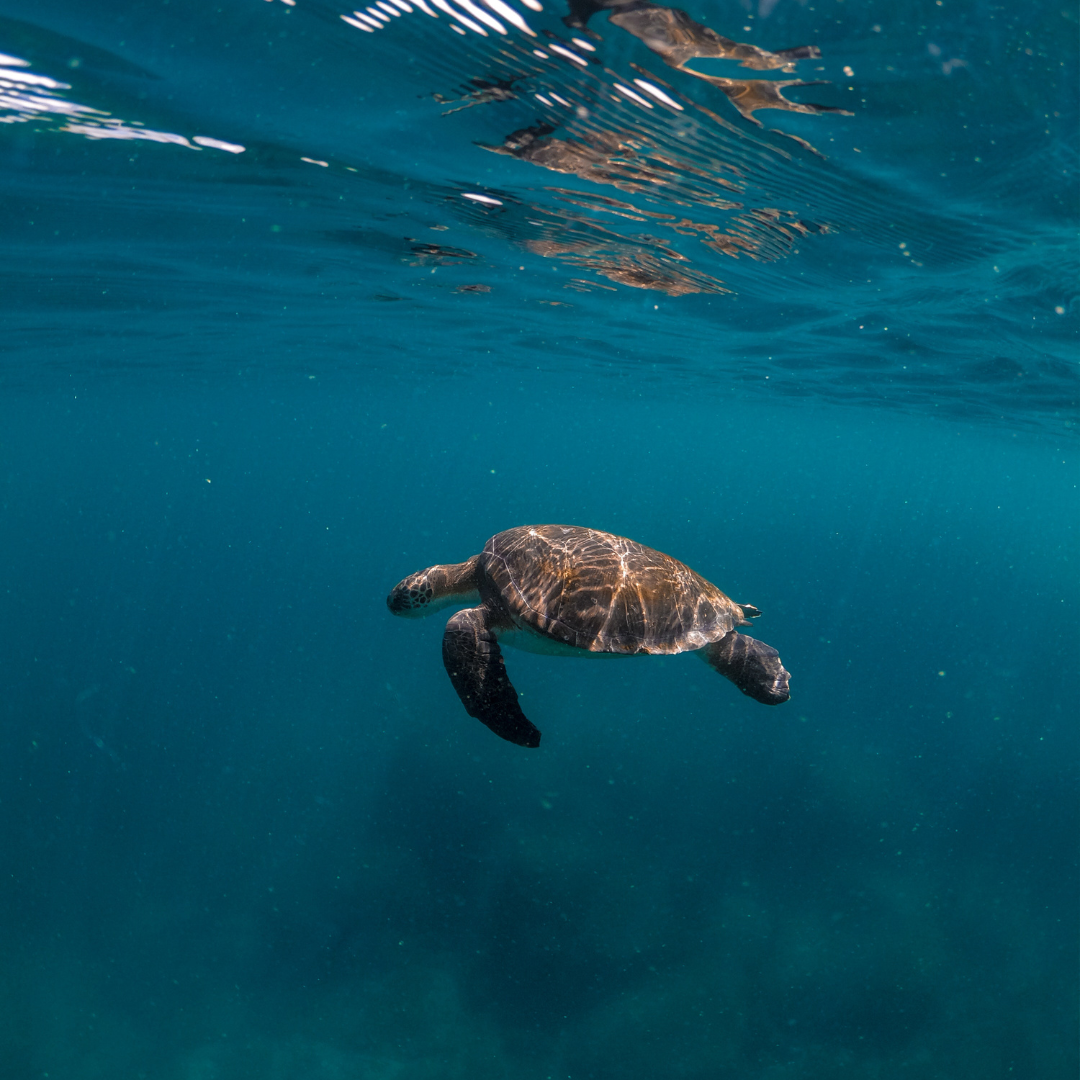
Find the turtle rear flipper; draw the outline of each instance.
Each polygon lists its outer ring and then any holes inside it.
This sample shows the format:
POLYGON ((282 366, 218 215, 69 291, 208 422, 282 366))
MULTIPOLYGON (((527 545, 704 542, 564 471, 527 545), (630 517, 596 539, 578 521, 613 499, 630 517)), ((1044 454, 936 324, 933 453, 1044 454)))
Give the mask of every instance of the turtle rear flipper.
POLYGON ((733 630, 720 640, 699 650, 702 658, 719 673, 730 680, 745 694, 764 704, 777 705, 789 700, 789 674, 782 665, 777 650, 755 639, 733 630))
POLYGON ((519 705, 517 693, 508 679, 496 636, 487 624, 484 608, 473 608, 458 612, 448 621, 443 639, 443 654, 444 664, 456 691, 468 714, 478 719, 501 737, 518 745, 531 748, 539 747, 541 733, 524 715, 519 705))

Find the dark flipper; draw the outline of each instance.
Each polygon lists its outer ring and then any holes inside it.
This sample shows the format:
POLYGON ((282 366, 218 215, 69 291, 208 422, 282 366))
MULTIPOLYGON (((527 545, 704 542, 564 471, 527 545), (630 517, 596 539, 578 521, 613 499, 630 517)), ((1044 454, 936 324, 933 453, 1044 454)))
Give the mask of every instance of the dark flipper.
POLYGON ((443 659, 448 674, 467 712, 482 722, 499 736, 518 745, 531 748, 539 747, 541 733, 524 715, 519 705, 517 694, 506 674, 504 663, 496 637, 486 624, 484 608, 474 608, 458 612, 448 621, 443 640, 443 659))
POLYGON ((783 668, 777 650, 755 639, 733 630, 720 640, 700 650, 702 657, 718 672, 730 680, 745 694, 764 704, 777 705, 789 700, 789 673, 783 668))

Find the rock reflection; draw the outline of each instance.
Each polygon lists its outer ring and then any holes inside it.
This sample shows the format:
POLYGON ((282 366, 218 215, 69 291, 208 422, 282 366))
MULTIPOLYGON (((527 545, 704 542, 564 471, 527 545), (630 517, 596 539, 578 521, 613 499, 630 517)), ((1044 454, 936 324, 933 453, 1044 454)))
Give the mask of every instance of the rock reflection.
POLYGON ((780 69, 790 71, 798 60, 819 57, 821 52, 813 45, 771 52, 749 44, 738 43, 691 19, 685 11, 641 0, 569 0, 570 13, 562 21, 570 28, 582 30, 596 38, 601 36, 587 28, 588 19, 600 11, 609 12, 609 22, 631 33, 664 59, 670 66, 680 67, 693 58, 716 58, 738 60, 742 66, 758 70, 780 69))
POLYGON ((447 110, 441 114, 445 116, 479 105, 494 102, 514 100, 517 96, 514 91, 513 80, 499 80, 491 81, 480 78, 468 80, 475 89, 456 99, 447 98, 438 93, 432 95, 434 99, 441 104, 455 104, 455 108, 447 110))
POLYGON ((691 266, 688 255, 674 246, 687 236, 718 255, 764 261, 791 256, 805 239, 835 231, 835 227, 783 203, 799 148, 786 149, 767 134, 780 134, 816 154, 805 140, 785 132, 764 133, 755 112, 768 109, 808 114, 849 112, 832 106, 798 103, 783 97, 787 88, 815 84, 791 79, 721 77, 689 68, 690 61, 725 59, 755 71, 793 72, 798 62, 821 55, 813 45, 771 51, 724 37, 682 11, 643 0, 571 0, 563 24, 581 36, 568 36, 540 25, 530 39, 489 38, 469 60, 484 67, 462 82, 458 93, 434 93, 446 116, 491 104, 520 122, 495 139, 475 138, 478 147, 584 183, 584 188, 547 187, 542 198, 509 200, 504 190, 490 197, 489 207, 471 207, 463 214, 530 251, 628 287, 661 290, 669 295, 731 291, 717 276, 691 266), (592 18, 603 11, 612 25, 636 38, 670 67, 720 90, 750 128, 690 97, 685 90, 634 61, 625 74, 605 66, 592 18), (627 198, 618 199, 588 190, 593 184, 615 189, 627 198), (648 223, 651 233, 623 232, 630 222, 648 223), (776 173, 786 171, 788 179, 775 184, 776 173), (775 194, 764 202, 765 189, 775 194))
MULTIPOLYGON (((784 91, 819 83, 766 77, 731 78, 690 67, 693 62, 730 61, 754 72, 794 73, 799 61, 820 58, 820 49, 809 44, 772 51, 723 36, 680 9, 644 0, 570 0, 561 24, 545 26, 533 16, 511 18, 508 0, 435 0, 418 8, 437 19, 440 12, 456 21, 450 27, 470 46, 466 60, 473 69, 454 92, 433 93, 445 117, 492 104, 510 120, 494 140, 490 134, 473 139, 478 147, 584 183, 585 190, 546 188, 547 198, 525 200, 458 190, 461 197, 478 204, 462 211, 530 251, 589 271, 622 285, 677 293, 729 291, 715 275, 689 268, 689 257, 674 246, 680 237, 694 238, 709 251, 735 258, 775 260, 797 252, 800 241, 836 230, 828 222, 812 220, 806 212, 806 178, 796 176, 795 154, 818 152, 801 136, 765 130, 756 113, 767 110, 806 114, 849 113, 839 107, 788 100, 784 91), (596 16, 605 12, 611 26, 637 39, 672 71, 671 82, 633 61, 624 73, 605 66, 596 16), (688 95, 687 88, 703 82, 720 91, 750 128, 688 95), (628 222, 646 223, 668 234, 663 238, 619 231, 628 222), (615 200, 588 192, 590 184, 616 189, 630 200, 615 200), (772 134, 794 141, 798 148, 783 149, 772 134)), ((457 51, 413 49, 409 63, 424 54, 434 66, 452 65, 457 51)), ((367 8, 366 29, 380 29, 403 23, 367 8)), ((541 10, 537 0, 520 0, 532 13, 541 10)), ((477 114, 476 126, 491 126, 477 114)))
POLYGON ((788 101, 783 95, 784 87, 821 85, 820 81, 772 81, 756 79, 739 80, 709 75, 687 67, 689 61, 697 59, 718 59, 738 61, 741 66, 756 70, 780 70, 792 73, 798 60, 820 58, 820 50, 815 46, 803 46, 771 52, 750 44, 736 42, 693 20, 685 11, 639 0, 569 0, 570 14, 562 20, 569 27, 600 37, 586 27, 590 17, 601 11, 609 12, 609 22, 633 35, 672 67, 682 70, 719 88, 744 117, 760 125, 753 113, 760 109, 777 109, 805 113, 831 112, 852 115, 841 108, 788 101))
MULTIPOLYGON (((479 227, 511 239, 532 253, 557 260, 568 267, 590 271, 598 276, 628 287, 655 290, 673 296, 697 293, 725 293, 730 291, 722 281, 690 265, 690 260, 661 238, 649 233, 624 234, 609 228, 586 213, 535 203, 511 201, 504 194, 502 207, 497 210, 474 204, 470 209, 473 223, 479 227)), ((592 291, 586 288, 587 279, 574 278, 567 285, 579 291, 592 291)), ((590 204, 590 208, 602 209, 601 204, 590 204)), ((636 220, 648 220, 639 215, 636 220)))
MULTIPOLYGON (((642 158, 639 165, 633 132, 593 131, 588 141, 576 141, 571 139, 545 138, 556 130, 548 124, 539 124, 532 127, 518 130, 508 135, 501 146, 478 145, 495 153, 506 154, 553 171, 572 174, 593 182, 612 185, 624 191, 641 192, 655 186, 671 184, 679 179, 679 171, 652 167, 642 158)), ((725 209, 739 204, 726 203, 725 209)))
POLYGON ((476 253, 463 249, 437 244, 417 242, 407 237, 410 246, 410 264, 414 266, 447 266, 458 265, 478 257, 476 253))

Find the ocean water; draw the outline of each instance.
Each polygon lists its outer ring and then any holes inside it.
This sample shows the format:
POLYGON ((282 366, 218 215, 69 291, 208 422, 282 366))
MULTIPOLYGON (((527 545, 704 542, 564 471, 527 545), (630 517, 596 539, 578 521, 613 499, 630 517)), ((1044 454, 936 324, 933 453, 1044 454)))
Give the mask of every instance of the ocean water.
POLYGON ((355 10, 310 0, 0 1, 0 738, 0 1077, 4 1080, 667 1080, 1069 1080, 1077 1074, 1078 303, 1076 246, 1077 8, 1075 2, 695 0, 681 17, 651 2, 608 11, 579 0, 397 0, 355 10), (791 670, 791 701, 766 709, 687 655, 591 664, 505 649, 507 669, 544 741, 533 751, 502 741, 463 710, 440 662, 444 618, 393 619, 384 596, 408 572, 474 555, 497 530, 549 521, 604 528, 672 554, 763 615, 754 628, 791 670))

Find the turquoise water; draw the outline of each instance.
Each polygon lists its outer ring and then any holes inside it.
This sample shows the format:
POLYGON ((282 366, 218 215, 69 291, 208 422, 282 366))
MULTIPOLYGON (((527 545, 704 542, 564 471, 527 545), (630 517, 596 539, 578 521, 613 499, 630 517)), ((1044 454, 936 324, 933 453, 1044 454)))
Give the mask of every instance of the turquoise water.
POLYGON ((668 9, 646 4, 619 12, 521 4, 451 4, 339 9, 319 3, 0 3, 0 296, 4 357, 0 375, 0 1077, 363 1080, 1062 1078, 1076 1076, 1077 602, 1076 8, 1075 4, 703 2, 675 35, 668 9), (539 750, 511 746, 464 713, 440 661, 444 618, 392 619, 385 593, 410 571, 470 557, 499 529, 548 521, 604 528, 672 554, 763 615, 754 628, 792 671, 790 702, 765 709, 687 655, 596 665, 505 650, 523 709, 544 733, 539 750), (751 69, 719 55, 718 36, 758 47, 751 69))

